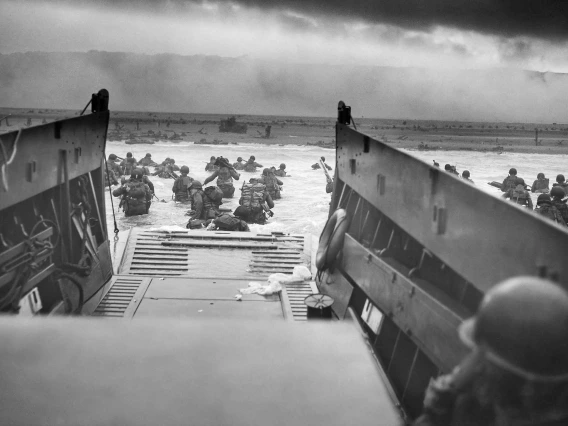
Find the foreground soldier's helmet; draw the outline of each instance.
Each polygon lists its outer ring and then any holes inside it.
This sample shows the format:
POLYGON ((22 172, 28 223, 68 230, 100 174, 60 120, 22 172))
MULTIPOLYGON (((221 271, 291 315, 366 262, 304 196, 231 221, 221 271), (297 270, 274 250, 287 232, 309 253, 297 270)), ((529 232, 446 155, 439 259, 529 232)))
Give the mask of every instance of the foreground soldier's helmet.
POLYGON ((509 171, 510 176, 511 175, 515 175, 517 174, 517 170, 515 168, 511 168, 509 171))
POLYGON ((549 194, 540 194, 537 199, 537 205, 539 205, 543 203, 551 203, 551 198, 549 194))
POLYGON ((110 154, 108 158, 110 159, 108 160, 116 160, 117 158, 118 157, 114 154, 110 154))
POLYGON ((283 170, 284 168, 285 170, 286 166, 283 162, 282 164, 280 164, 279 168, 283 170))
POLYGON ((264 167, 263 172, 262 174, 264 175, 268 175, 270 173, 270 169, 269 168, 265 168, 264 167))
POLYGON ((237 160, 238 162, 243 161, 242 157, 238 157, 237 160))
POLYGON ((529 276, 520 276, 505 280, 488 291, 485 296, 476 315, 462 324, 459 330, 461 340, 469 347, 481 350, 486 359, 493 364, 513 374, 528 380, 543 382, 563 382, 568 380, 568 292, 559 286, 547 280, 529 276))
POLYGON ((566 194, 564 190, 564 189, 559 186, 553 186, 551 190, 550 189, 550 194, 553 198, 554 197, 564 198, 566 194))
POLYGON ((131 152, 127 152, 126 157, 128 158, 133 157, 132 153, 131 152))
POLYGON ((462 173, 462 176, 466 178, 469 178, 470 176, 470 172, 468 170, 464 170, 462 173))
POLYGON ((525 183, 524 179, 520 178, 517 178, 515 182, 516 182, 516 185, 523 185, 524 187, 525 183))
POLYGON ((565 182, 565 178, 564 175, 560 174, 558 176, 557 174, 556 180, 558 183, 562 183, 565 182))
POLYGON ((184 165, 185 166, 181 166, 180 171, 182 173, 189 173, 189 167, 184 165))
POLYGON ((199 181, 194 180, 190 185, 189 189, 202 189, 202 183, 199 181))

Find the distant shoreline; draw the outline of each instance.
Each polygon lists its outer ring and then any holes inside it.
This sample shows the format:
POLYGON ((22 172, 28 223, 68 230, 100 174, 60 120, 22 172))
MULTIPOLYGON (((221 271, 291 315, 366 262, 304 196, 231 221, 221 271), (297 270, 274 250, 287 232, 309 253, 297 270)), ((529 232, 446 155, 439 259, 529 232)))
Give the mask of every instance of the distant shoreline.
MULTIPOLYGON (((335 119, 322 117, 236 116, 237 122, 248 125, 246 133, 225 133, 219 131, 219 120, 227 119, 230 115, 170 113, 132 112, 112 111, 107 141, 128 140, 139 142, 199 142, 203 140, 212 146, 242 144, 318 146, 324 148, 333 148, 335 144, 335 119), (266 138, 266 126, 271 126, 270 137, 266 138)), ((463 151, 465 156, 467 152, 508 153, 551 154, 568 155, 568 125, 556 124, 448 122, 440 121, 365 119, 355 119, 358 130, 378 140, 399 148, 429 151, 463 151), (539 146, 534 143, 538 132, 539 146)), ((0 123, 0 134, 30 125, 37 125, 66 117, 78 116, 79 112, 60 110, 0 108, 0 117, 10 114, 8 127, 5 121, 0 123)))

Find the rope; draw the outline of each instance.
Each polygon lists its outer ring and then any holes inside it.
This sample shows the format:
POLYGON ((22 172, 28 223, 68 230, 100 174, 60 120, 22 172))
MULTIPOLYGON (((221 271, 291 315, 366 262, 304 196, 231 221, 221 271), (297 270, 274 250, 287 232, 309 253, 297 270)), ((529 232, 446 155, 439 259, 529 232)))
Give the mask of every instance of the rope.
POLYGON ((80 114, 81 116, 83 115, 85 111, 92 102, 92 98, 91 98, 80 114))
POLYGON ((15 140, 13 145, 13 149, 10 158, 8 158, 7 153, 3 144, 0 139, 0 147, 2 151, 3 157, 3 163, 1 167, 2 186, 3 186, 5 192, 9 192, 9 189, 6 172, 6 166, 11 164, 13 161, 17 152, 17 145, 19 140, 22 133, 22 129, 19 129, 15 140))
POLYGON ((106 158, 106 153, 104 158, 106 171, 107 171, 108 183, 109 192, 110 196, 112 211, 113 211, 114 229, 114 233, 118 235, 119 231, 116 220, 115 213, 114 209, 113 198, 111 190, 110 175, 106 158))

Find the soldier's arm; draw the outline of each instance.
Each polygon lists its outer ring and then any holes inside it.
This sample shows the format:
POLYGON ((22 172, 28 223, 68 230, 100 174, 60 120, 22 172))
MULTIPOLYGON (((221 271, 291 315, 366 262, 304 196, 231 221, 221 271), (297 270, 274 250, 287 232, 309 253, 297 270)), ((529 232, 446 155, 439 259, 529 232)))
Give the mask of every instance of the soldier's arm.
POLYGON ((203 209, 203 200, 201 194, 196 194, 194 198, 193 208, 195 213, 193 217, 197 219, 200 219, 202 215, 203 209))
POLYGON ((274 203, 269 193, 267 192, 265 192, 265 201, 269 207, 270 209, 274 208, 274 203))
POLYGON ((113 196, 118 197, 122 195, 126 192, 126 188, 122 186, 118 188, 113 191, 113 196))
POLYGON ((236 180, 239 180, 240 176, 240 174, 236 172, 237 171, 233 168, 229 168, 230 175, 236 180))
POLYGON ((152 193, 154 193, 154 186, 152 182, 146 177, 145 178, 145 182, 149 188, 152 193))
POLYGON ((324 163, 326 167, 328 170, 332 170, 332 167, 330 166, 326 163, 324 163))
POLYGON ((255 162, 255 164, 254 162, 255 167, 259 167, 259 168, 264 166, 260 164, 255 162))
POLYGON ((276 183, 277 181, 278 185, 283 185, 283 182, 277 178, 276 179, 276 183))
POLYGON ((203 185, 205 185, 210 182, 214 180, 218 175, 218 171, 215 171, 213 174, 208 177, 203 181, 203 185))

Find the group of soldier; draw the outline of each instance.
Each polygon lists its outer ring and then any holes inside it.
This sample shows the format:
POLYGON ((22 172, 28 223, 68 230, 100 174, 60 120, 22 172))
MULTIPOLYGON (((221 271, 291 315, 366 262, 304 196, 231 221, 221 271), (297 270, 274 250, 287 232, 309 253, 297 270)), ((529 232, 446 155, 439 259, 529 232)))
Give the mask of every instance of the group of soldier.
POLYGON ((549 179, 545 177, 544 173, 539 173, 530 188, 525 183, 524 179, 517 176, 517 169, 511 168, 508 175, 504 180, 500 189, 504 192, 503 197, 511 201, 529 209, 533 210, 533 204, 530 192, 539 194, 537 200, 534 212, 543 216, 563 226, 568 226, 568 210, 567 201, 565 198, 568 191, 568 185, 563 174, 558 174, 552 188, 549 187, 549 179))
POLYGON ((287 176, 285 163, 278 167, 264 168, 260 177, 253 177, 242 185, 238 208, 231 214, 220 209, 223 198, 233 198, 235 191, 234 181, 241 179, 238 170, 253 173, 261 166, 252 155, 246 163, 240 156, 233 165, 224 157, 212 157, 204 169, 213 173, 202 182, 194 179, 188 175, 189 171, 188 166, 177 167, 174 159, 168 158, 160 164, 153 161, 150 152, 138 162, 130 153, 124 158, 117 157, 114 153, 109 155, 105 172, 107 185, 118 185, 120 180, 121 186, 113 191, 113 196, 121 198, 120 205, 124 210, 126 216, 140 215, 148 213, 154 193, 154 186, 148 176, 157 176, 161 178, 173 178, 174 182, 172 187, 173 197, 177 203, 190 204, 188 228, 215 227, 226 230, 247 231, 250 223, 264 224, 273 214, 274 200, 280 199, 283 182, 278 178, 287 176), (209 183, 216 179, 215 185, 204 187, 209 183), (149 167, 155 167, 154 173, 150 171, 149 167))

